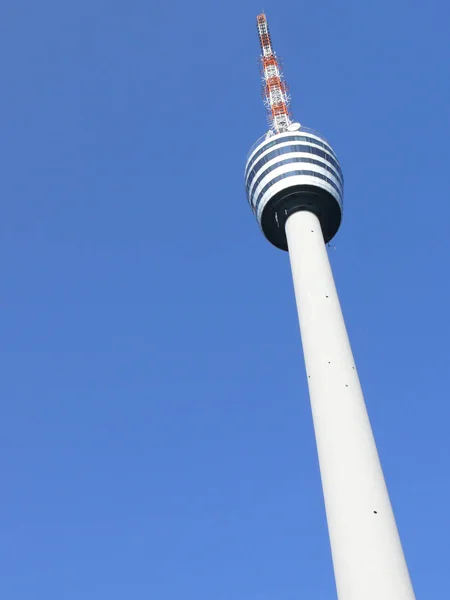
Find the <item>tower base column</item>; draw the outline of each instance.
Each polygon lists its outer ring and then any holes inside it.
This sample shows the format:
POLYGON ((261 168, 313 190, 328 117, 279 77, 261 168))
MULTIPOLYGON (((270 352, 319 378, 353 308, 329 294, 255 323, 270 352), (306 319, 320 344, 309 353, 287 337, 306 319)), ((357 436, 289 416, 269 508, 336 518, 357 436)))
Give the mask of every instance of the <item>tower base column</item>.
POLYGON ((351 349, 319 220, 312 212, 300 211, 290 215, 286 223, 286 232, 301 333, 329 532, 336 583, 339 600, 414 600, 414 594, 389 498, 351 349))

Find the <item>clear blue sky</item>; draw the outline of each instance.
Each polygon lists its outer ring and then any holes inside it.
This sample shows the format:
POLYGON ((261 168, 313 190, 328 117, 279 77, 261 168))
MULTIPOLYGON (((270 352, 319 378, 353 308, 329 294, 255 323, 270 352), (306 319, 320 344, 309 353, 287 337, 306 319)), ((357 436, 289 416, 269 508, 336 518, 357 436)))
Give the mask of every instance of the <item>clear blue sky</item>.
POLYGON ((288 257, 263 240, 242 190, 246 150, 267 128, 260 93, 255 15, 264 7, 291 89, 294 117, 325 134, 339 154, 346 178, 345 217, 330 255, 396 515, 418 598, 449 599, 450 514, 449 365, 450 250, 448 21, 448 3, 434 1, 318 2, 163 2, 104 0, 4 2, 0 22, 2 88, 0 249, 1 255, 0 596, 8 600, 211 600, 328 600, 336 597, 288 257))

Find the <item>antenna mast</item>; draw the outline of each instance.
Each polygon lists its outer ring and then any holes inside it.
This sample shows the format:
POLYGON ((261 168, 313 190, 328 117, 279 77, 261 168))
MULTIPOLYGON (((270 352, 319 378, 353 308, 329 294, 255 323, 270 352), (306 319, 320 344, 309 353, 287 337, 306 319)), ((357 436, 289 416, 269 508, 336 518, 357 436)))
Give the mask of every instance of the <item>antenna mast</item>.
POLYGON ((291 114, 289 109, 290 99, 281 69, 275 53, 272 48, 270 34, 266 15, 263 13, 257 16, 257 26, 261 49, 261 57, 263 80, 263 92, 264 102, 268 110, 268 117, 270 126, 274 133, 279 133, 286 131, 291 122, 291 114))

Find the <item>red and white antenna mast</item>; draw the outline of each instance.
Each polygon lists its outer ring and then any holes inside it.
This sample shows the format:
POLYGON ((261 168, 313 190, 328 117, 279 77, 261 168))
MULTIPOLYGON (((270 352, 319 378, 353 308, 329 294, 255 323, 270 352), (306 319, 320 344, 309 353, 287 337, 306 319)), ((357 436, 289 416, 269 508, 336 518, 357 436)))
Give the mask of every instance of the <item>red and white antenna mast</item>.
POLYGON ((261 49, 261 58, 263 78, 264 83, 263 90, 263 95, 268 111, 269 123, 271 128, 276 133, 286 131, 291 122, 291 114, 289 109, 290 99, 287 92, 287 88, 275 52, 273 51, 267 19, 265 14, 263 13, 257 16, 257 26, 261 49))

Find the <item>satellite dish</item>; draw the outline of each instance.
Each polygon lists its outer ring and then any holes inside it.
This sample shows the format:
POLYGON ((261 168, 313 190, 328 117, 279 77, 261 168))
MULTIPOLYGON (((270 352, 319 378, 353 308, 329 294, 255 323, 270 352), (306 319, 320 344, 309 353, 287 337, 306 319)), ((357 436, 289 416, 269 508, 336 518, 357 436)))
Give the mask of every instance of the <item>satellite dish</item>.
POLYGON ((289 124, 288 128, 288 131, 297 131, 301 127, 300 123, 296 122, 289 124))

